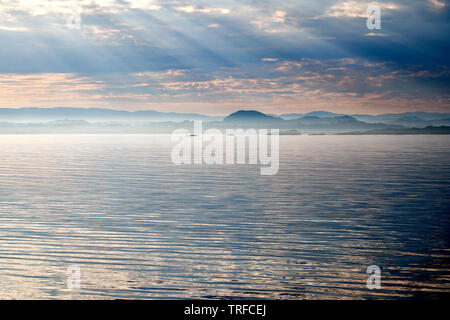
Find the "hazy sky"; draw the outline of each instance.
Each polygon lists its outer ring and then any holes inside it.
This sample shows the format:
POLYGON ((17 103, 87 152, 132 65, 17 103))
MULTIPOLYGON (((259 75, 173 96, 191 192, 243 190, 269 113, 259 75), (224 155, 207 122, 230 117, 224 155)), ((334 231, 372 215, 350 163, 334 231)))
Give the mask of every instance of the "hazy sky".
POLYGON ((240 109, 257 109, 265 112, 284 113, 323 110, 352 113, 378 113, 422 110, 450 112, 449 29, 449 0, 383 1, 294 0, 200 1, 87 0, 75 1, 0 0, 0 107, 103 107, 128 110, 153 109, 163 111, 198 112, 208 114, 224 114, 240 109), (381 30, 369 30, 366 25, 368 4, 378 4, 381 9, 381 30), (78 10, 82 12, 80 29, 68 28, 67 19, 78 10))

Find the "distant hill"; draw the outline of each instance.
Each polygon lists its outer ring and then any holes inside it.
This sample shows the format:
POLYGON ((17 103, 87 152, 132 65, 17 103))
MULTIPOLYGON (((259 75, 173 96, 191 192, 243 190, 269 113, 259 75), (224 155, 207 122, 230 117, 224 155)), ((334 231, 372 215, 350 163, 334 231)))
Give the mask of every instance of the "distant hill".
POLYGON ((91 108, 22 108, 16 109, 0 108, 0 121, 19 122, 36 122, 62 120, 74 120, 97 121, 174 121, 197 120, 209 121, 222 119, 222 117, 212 117, 204 115, 189 113, 160 112, 152 110, 140 111, 126 111, 109 109, 91 108))
POLYGON ((289 114, 281 114, 280 117, 286 120, 301 119, 299 118, 309 117, 328 118, 342 115, 344 114, 337 114, 332 112, 324 111, 314 111, 304 114, 293 113, 289 114))
MULTIPOLYGON (((356 114, 350 114, 354 119, 368 123, 377 124, 384 124, 411 127, 424 128, 428 126, 435 126, 450 125, 450 113, 439 113, 417 112, 407 112, 396 114, 391 113, 378 115, 356 114)), ((311 119, 310 117, 323 118, 332 118, 346 115, 325 111, 315 111, 303 114, 294 113, 288 114, 283 114, 279 115, 286 120, 302 119, 306 118, 311 119)))
POLYGON ((332 113, 320 112, 307 114, 298 119, 285 120, 253 110, 240 110, 224 118, 223 121, 208 123, 207 128, 277 128, 281 130, 299 130, 306 133, 334 133, 338 132, 351 131, 393 128, 399 128, 402 126, 381 124, 370 124, 356 119, 347 115, 339 115, 332 113), (326 115, 332 115, 327 118, 326 115))
POLYGON ((340 135, 396 135, 400 135, 423 134, 450 134, 450 126, 441 126, 437 127, 429 126, 424 128, 414 128, 382 129, 371 130, 363 132, 357 131, 353 132, 349 132, 337 133, 340 135))
POLYGON ((417 112, 405 112, 407 113, 392 114, 392 113, 376 115, 352 114, 353 117, 359 120, 369 123, 377 123, 394 124, 401 125, 409 127, 416 127, 423 128, 429 126, 433 126, 450 125, 450 113, 439 113, 417 112))
POLYGON ((283 120, 282 119, 272 116, 263 113, 258 111, 252 110, 240 110, 236 112, 229 115, 229 116, 225 117, 223 121, 228 123, 231 122, 256 122, 254 121, 262 122, 260 121, 267 122, 275 121, 277 122, 281 120, 283 120))
POLYGON ((253 128, 258 129, 271 128, 286 132, 300 132, 308 134, 332 134, 336 133, 357 134, 401 134, 410 132, 429 133, 444 132, 450 124, 450 114, 440 113, 413 112, 400 114, 366 115, 355 114, 351 115, 338 114, 325 111, 316 111, 303 114, 284 114, 280 116, 266 114, 256 110, 239 110, 225 117, 215 117, 191 113, 160 112, 152 110, 132 112, 108 109, 88 108, 36 108, 0 109, 0 133, 43 133, 47 132, 82 133, 169 133, 178 128, 191 128, 194 120, 202 120, 204 129, 213 128, 224 129, 253 128), (427 129, 421 131, 417 129, 427 129))

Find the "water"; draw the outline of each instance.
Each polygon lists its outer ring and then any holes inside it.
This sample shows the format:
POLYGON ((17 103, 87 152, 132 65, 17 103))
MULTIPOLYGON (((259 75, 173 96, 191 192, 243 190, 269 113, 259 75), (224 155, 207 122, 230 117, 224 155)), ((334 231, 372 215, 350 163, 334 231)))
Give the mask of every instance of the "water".
POLYGON ((0 299, 119 299, 236 298, 317 299, 438 298, 450 294, 450 237, 450 140, 448 136, 280 136, 280 172, 274 176, 259 176, 259 165, 194 166, 174 166, 170 160, 171 143, 169 135, 0 135, 0 299), (373 264, 381 267, 381 290, 368 290, 366 268, 373 264), (81 290, 67 290, 67 268, 74 265, 81 269, 81 290))

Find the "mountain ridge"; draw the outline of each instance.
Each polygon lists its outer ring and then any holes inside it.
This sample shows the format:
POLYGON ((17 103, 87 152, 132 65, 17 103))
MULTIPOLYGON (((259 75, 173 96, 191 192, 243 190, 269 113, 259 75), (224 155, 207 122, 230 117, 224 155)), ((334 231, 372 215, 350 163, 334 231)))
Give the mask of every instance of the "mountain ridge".
POLYGON ((19 131, 35 128, 56 128, 61 131, 63 127, 78 128, 92 128, 96 126, 103 129, 108 128, 131 128, 140 132, 146 132, 152 128, 168 132, 178 127, 189 127, 192 121, 203 120, 205 128, 278 128, 282 130, 298 130, 308 133, 364 132, 377 130, 386 131, 407 128, 424 128, 429 127, 450 126, 450 114, 444 113, 411 112, 395 114, 367 115, 359 114, 341 114, 325 111, 315 111, 303 114, 273 115, 254 110, 246 110, 242 109, 225 116, 210 116, 193 113, 162 112, 153 110, 131 111, 97 108, 34 108, 0 108, 0 132, 10 131, 11 128, 15 128, 19 131))

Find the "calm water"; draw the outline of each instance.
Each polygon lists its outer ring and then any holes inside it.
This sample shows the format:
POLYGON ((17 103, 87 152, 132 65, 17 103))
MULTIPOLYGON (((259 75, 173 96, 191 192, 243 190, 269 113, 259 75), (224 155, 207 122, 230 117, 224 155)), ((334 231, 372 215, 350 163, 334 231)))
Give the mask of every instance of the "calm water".
POLYGON ((88 299, 145 298, 274 298, 278 299, 435 298, 450 294, 450 136, 280 136, 280 172, 275 176, 259 176, 259 166, 248 165, 208 166, 174 166, 170 160, 171 143, 169 135, 0 135, 0 298, 88 299), (373 264, 381 267, 381 289, 372 291, 366 288, 366 267, 373 264), (67 267, 77 265, 81 271, 81 290, 73 291, 66 289, 67 267))

